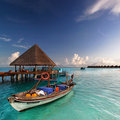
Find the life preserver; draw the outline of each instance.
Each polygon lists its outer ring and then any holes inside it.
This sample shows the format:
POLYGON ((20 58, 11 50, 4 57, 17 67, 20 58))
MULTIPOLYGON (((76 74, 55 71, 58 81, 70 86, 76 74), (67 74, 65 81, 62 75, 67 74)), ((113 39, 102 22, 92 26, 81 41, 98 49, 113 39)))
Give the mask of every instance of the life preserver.
POLYGON ((41 78, 44 80, 48 80, 50 77, 49 73, 48 72, 44 72, 41 74, 41 78), (47 77, 44 77, 44 75, 47 75, 47 77))

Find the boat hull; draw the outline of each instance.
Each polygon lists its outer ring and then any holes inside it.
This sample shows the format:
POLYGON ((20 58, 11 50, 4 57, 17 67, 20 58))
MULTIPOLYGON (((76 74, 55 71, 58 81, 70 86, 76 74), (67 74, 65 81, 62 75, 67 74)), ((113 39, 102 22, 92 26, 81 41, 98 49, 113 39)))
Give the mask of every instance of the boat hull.
POLYGON ((34 107, 37 106, 49 103, 50 102, 54 101, 62 97, 63 97, 68 94, 71 90, 70 88, 69 90, 67 90, 64 92, 53 96, 42 99, 30 100, 31 101, 27 100, 23 100, 25 99, 21 100, 17 99, 19 100, 13 100, 13 102, 11 102, 9 101, 12 107, 16 110, 20 112, 34 107))

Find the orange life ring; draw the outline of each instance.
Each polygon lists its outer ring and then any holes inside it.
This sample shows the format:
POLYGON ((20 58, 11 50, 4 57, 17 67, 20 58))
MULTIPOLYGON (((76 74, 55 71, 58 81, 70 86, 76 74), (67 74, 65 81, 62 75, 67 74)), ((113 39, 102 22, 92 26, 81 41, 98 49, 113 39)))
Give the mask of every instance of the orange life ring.
POLYGON ((41 74, 41 78, 44 80, 48 80, 50 77, 49 73, 48 72, 44 72, 41 74), (47 77, 44 77, 44 75, 47 75, 47 77))

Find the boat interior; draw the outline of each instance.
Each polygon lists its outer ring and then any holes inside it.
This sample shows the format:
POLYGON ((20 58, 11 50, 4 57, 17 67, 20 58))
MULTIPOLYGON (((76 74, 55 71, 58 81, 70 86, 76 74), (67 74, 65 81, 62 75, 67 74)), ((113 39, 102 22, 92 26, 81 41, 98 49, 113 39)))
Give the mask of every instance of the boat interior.
POLYGON ((58 85, 57 84, 48 86, 40 87, 36 87, 38 88, 32 89, 24 92, 16 93, 18 94, 14 94, 11 96, 17 97, 21 97, 32 98, 44 96, 50 95, 61 92, 67 89, 68 88, 69 88, 75 84, 73 83, 68 83, 70 84, 63 83, 58 85))

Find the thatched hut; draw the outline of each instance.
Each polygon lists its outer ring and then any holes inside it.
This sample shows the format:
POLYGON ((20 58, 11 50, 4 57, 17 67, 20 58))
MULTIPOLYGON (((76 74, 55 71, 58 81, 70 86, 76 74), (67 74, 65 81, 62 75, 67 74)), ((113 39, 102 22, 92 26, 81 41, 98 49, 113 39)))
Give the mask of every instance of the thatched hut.
POLYGON ((16 69, 16 68, 18 65, 21 71, 21 66, 35 66, 35 71, 37 71, 37 66, 52 66, 53 67, 57 65, 43 52, 43 50, 36 44, 33 46, 24 53, 10 64, 10 66, 15 66, 15 71, 16 69))

